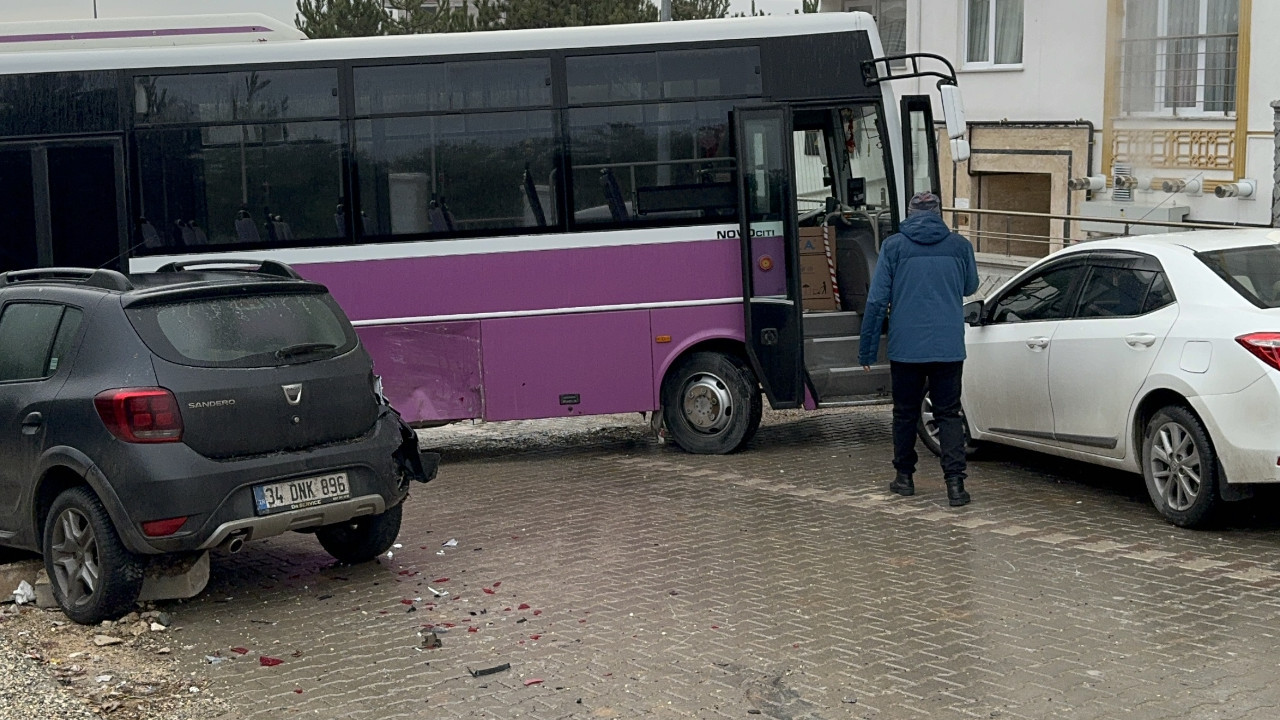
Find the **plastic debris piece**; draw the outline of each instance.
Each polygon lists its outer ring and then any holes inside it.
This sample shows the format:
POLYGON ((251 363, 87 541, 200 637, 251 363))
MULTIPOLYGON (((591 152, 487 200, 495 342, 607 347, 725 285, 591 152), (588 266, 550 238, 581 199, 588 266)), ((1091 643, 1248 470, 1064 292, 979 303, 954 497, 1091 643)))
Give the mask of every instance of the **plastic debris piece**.
POLYGON ((30 604, 35 602, 35 596, 34 589, 28 581, 22 579, 17 588, 12 593, 13 600, 16 604, 21 605, 30 604))
POLYGON ((542 637, 541 636, 540 634, 534 634, 529 636, 529 639, 534 640, 538 640, 542 637))
POLYGON ((491 594, 489 595, 495 594, 495 590, 491 588, 486 587, 482 589, 485 594, 491 594))
POLYGON ((468 633, 477 633, 480 629, 476 626, 469 626, 467 630, 468 633))
POLYGON ((242 647, 231 647, 230 650, 240 655, 246 654, 250 651, 246 648, 242 647))
POLYGON ((443 547, 455 547, 458 545, 458 541, 455 539, 451 539, 443 543, 443 547))
POLYGON ((523 684, 526 686, 530 686, 543 683, 545 681, 540 678, 531 678, 524 680, 523 684))
POLYGON ((436 632, 431 630, 422 633, 423 641, 421 647, 425 649, 434 649, 442 646, 442 642, 436 632))
POLYGON ((276 666, 282 664, 283 660, 277 658, 266 656, 260 656, 259 661, 261 666, 268 667, 276 666))
POLYGON ((304 691, 300 688, 296 688, 292 691, 296 694, 302 694, 304 691))
POLYGON ((502 582, 503 581, 495 581, 492 585, 492 587, 496 588, 501 586, 502 582))
POLYGON ((530 605, 526 603, 520 603, 517 609, 522 610, 529 609, 530 605))
POLYGON ((542 614, 542 610, 538 609, 540 610, 534 610, 532 614, 535 616, 538 616, 542 614))
POLYGON ((436 598, 448 596, 450 593, 446 590, 437 590, 427 585, 428 592, 429 590, 436 598))
POLYGON ((415 602, 411 599, 405 598, 400 601, 401 604, 406 605, 411 605, 415 602))
POLYGON ((503 664, 488 668, 477 670, 472 670, 468 667, 467 669, 472 677, 479 677, 494 674, 508 670, 511 668, 510 663, 503 663, 503 664))
POLYGON ((226 659, 218 656, 206 655, 206 661, 210 664, 216 665, 224 661, 226 659))
POLYGON ((441 577, 434 580, 432 581, 438 584, 441 584, 449 581, 449 577, 441 577))

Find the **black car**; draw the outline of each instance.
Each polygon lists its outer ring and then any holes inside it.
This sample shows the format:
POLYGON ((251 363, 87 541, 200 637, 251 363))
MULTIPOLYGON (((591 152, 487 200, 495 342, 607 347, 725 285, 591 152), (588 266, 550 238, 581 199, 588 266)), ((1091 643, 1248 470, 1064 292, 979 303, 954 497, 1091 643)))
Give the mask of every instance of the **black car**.
POLYGON ((168 265, 153 273, 127 275, 109 270, 51 268, 0 273, 0 545, 41 552, 57 600, 70 619, 87 624, 121 616, 135 606, 149 561, 163 555, 196 554, 218 547, 237 552, 244 542, 293 531, 314 532, 326 551, 341 562, 360 562, 386 551, 396 539, 409 482, 434 478, 439 455, 419 452, 416 436, 384 400, 370 360, 350 323, 324 286, 309 282, 281 262, 221 262, 215 265, 168 265))

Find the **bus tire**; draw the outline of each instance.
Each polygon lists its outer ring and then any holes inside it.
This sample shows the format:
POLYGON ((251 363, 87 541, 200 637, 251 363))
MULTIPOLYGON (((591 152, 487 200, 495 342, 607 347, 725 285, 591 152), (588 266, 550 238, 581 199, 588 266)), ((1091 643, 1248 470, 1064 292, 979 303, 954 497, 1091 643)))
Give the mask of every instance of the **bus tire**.
POLYGON ((744 360, 715 352, 696 352, 679 362, 667 375, 662 386, 663 414, 670 438, 684 450, 696 454, 728 454, 740 449, 751 439, 759 425, 762 415, 762 400, 754 373, 744 360))

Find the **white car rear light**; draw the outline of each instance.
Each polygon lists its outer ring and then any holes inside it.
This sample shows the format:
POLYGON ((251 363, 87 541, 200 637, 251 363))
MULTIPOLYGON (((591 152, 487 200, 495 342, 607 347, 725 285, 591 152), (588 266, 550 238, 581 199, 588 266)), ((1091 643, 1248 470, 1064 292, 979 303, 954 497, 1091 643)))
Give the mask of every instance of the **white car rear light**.
POLYGON ((1272 332, 1260 332, 1244 335, 1236 338, 1237 342, 1272 368, 1280 370, 1280 333, 1272 332))

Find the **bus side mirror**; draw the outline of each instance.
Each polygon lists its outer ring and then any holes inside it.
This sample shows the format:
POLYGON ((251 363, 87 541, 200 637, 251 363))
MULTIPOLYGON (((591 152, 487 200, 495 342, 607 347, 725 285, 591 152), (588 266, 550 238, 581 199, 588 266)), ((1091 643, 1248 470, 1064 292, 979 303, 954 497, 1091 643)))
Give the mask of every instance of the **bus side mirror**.
POLYGON ((944 118, 951 145, 951 154, 953 162, 958 163, 970 159, 970 147, 968 142, 964 137, 967 129, 967 125, 962 94, 959 87, 953 84, 941 84, 939 88, 944 118))
POLYGON ((963 312, 964 322, 971 326, 980 326, 982 322, 983 301, 979 300, 968 303, 963 306, 963 312))

